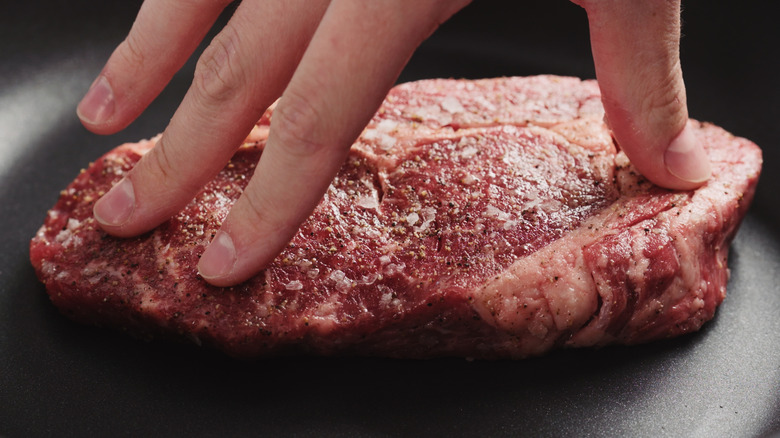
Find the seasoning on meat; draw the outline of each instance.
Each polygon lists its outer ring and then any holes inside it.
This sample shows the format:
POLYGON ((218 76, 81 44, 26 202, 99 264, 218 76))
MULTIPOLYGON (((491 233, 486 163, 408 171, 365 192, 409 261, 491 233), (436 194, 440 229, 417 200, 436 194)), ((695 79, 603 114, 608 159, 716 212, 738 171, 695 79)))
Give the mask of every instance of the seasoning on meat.
POLYGON ((726 294, 728 246, 751 200, 761 167, 761 152, 755 145, 709 124, 693 123, 712 160, 713 178, 697 191, 674 192, 658 188, 640 176, 614 144, 604 123, 597 83, 571 78, 542 76, 477 80, 426 80, 394 87, 359 139, 316 210, 274 262, 256 277, 232 288, 216 288, 197 276, 197 260, 249 180, 267 138, 271 108, 229 164, 180 213, 150 233, 130 239, 118 239, 102 233, 92 216, 92 206, 157 140, 122 145, 86 168, 64 192, 31 242, 31 259, 53 302, 66 315, 78 321, 115 328, 137 336, 182 339, 220 349, 236 357, 295 353, 376 355, 398 357, 458 356, 484 358, 520 358, 544 353, 554 348, 640 343, 695 331, 711 317, 726 294))

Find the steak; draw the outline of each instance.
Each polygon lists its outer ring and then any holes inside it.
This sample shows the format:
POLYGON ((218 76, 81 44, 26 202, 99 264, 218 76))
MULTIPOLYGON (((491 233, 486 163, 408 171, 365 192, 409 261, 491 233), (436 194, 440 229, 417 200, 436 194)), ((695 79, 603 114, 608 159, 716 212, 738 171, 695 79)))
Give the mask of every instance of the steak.
POLYGON ((270 108, 226 167, 181 212, 148 234, 126 240, 103 233, 92 216, 92 204, 126 173, 157 140, 121 145, 90 165, 66 188, 31 242, 31 260, 53 303, 67 316, 80 322, 118 329, 139 337, 190 340, 243 358, 276 354, 373 355, 407 358, 454 356, 481 358, 524 358, 557 348, 639 343, 691 333, 711 318, 727 292, 727 251, 754 193, 762 162, 759 147, 710 124, 691 121, 712 162, 713 178, 695 191, 670 191, 653 185, 637 173, 623 152, 616 147, 605 124, 597 83, 573 78, 542 76, 477 80, 427 80, 396 86, 358 139, 318 207, 281 254, 261 273, 238 286, 218 289, 198 276, 197 261, 251 176, 265 143, 273 112, 270 108))

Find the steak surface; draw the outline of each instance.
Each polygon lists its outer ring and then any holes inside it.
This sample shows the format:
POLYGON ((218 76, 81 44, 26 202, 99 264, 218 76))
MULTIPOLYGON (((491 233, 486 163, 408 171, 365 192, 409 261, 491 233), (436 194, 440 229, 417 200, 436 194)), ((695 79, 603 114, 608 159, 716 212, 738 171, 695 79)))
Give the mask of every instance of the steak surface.
POLYGON ((544 353, 554 348, 640 343, 695 331, 711 318, 726 294, 728 246, 750 203, 761 168, 761 152, 756 145, 712 125, 692 122, 712 161, 713 178, 696 191, 669 191, 655 186, 639 175, 613 142, 605 123, 597 83, 571 78, 540 76, 475 80, 425 80, 394 87, 357 142, 318 207, 290 243, 266 270, 236 287, 216 288, 197 275, 197 260, 249 180, 264 146, 273 109, 267 112, 227 166, 180 213, 151 232, 135 238, 117 239, 101 231, 92 216, 92 205, 154 145, 155 139, 120 146, 90 165, 64 190, 31 243, 31 260, 53 303, 67 316, 77 321, 118 329, 139 337, 182 339, 220 349, 231 355, 248 357, 278 354, 351 354, 414 358, 449 356, 484 358, 520 358, 544 353))

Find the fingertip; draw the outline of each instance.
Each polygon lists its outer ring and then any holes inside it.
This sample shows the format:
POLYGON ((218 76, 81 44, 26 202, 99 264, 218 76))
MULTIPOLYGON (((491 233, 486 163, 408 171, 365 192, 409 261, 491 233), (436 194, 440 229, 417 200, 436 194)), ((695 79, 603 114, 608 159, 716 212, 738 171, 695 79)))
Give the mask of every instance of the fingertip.
POLYGON ((605 111, 605 120, 618 143, 641 173, 653 183, 669 189, 688 190, 698 187, 708 180, 712 172, 707 154, 688 120, 687 102, 679 55, 680 23, 680 0, 665 2, 623 2, 619 1, 597 2, 574 0, 588 11, 594 60, 605 111))
POLYGON ((702 185, 710 178, 712 171, 708 156, 702 145, 695 136, 690 123, 687 123, 681 132, 672 140, 664 153, 663 157, 666 170, 674 177, 678 180, 677 187, 683 189, 688 189, 695 188, 702 185))
POLYGON ((252 192, 251 185, 257 182, 253 179, 238 201, 234 204, 219 230, 201 256, 198 265, 198 272, 203 279, 214 286, 223 287, 233 286, 249 279, 258 274, 271 263, 298 231, 299 221, 294 220, 285 226, 277 220, 270 220, 266 214, 259 213, 254 208, 254 204, 248 200, 247 193, 252 192))
POLYGON ((83 125, 94 132, 101 133, 110 133, 104 126, 109 122, 116 112, 116 100, 114 90, 106 77, 101 74, 93 83, 78 105, 76 112, 83 125))
POLYGON ((695 133, 696 129, 688 121, 681 131, 672 137, 671 141, 664 143, 660 139, 664 137, 663 133, 634 138, 624 135, 625 143, 621 142, 621 137, 616 135, 616 140, 633 164, 641 174, 653 183, 661 187, 674 190, 690 190, 698 188, 707 182, 711 176, 712 170, 709 157, 702 143, 695 133), (659 139, 659 143, 652 140, 659 139))
POLYGON ((111 234, 117 235, 121 234, 121 227, 129 221, 133 214, 136 208, 135 193, 132 182, 128 178, 124 178, 96 202, 93 208, 93 215, 95 219, 102 228, 111 234))
POLYGON ((198 273, 209 283, 216 286, 228 286, 234 284, 232 276, 236 264, 237 258, 236 249, 232 238, 227 232, 220 230, 202 255, 198 264, 198 273))

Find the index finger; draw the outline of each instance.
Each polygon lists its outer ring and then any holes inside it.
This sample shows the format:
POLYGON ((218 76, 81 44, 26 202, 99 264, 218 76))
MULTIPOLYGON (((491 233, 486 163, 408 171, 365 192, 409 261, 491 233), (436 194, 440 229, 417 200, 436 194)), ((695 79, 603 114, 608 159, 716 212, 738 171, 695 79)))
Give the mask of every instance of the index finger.
POLYGON ((688 115, 685 89, 679 55, 680 31, 680 0, 648 1, 600 0, 574 0, 585 8, 588 14, 593 54, 597 76, 608 121, 618 143, 641 173, 656 184, 672 189, 692 189, 704 183, 710 177, 710 167, 707 155, 687 125, 688 115))

